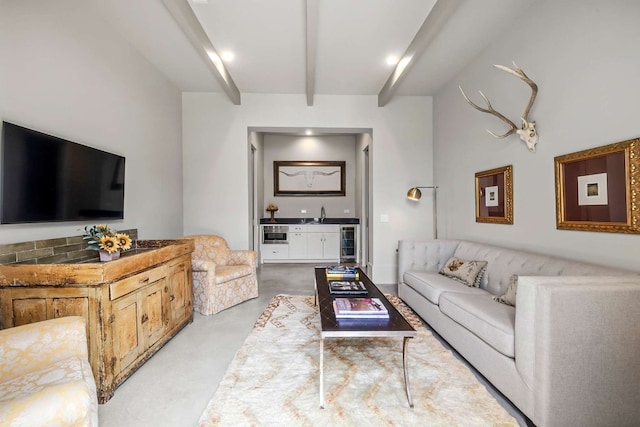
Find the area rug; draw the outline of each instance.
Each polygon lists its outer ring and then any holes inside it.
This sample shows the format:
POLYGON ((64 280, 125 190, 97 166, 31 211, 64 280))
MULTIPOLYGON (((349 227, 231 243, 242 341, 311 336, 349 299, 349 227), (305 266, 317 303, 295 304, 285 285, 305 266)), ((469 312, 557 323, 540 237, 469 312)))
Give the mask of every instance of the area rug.
POLYGON ((443 347, 412 311, 397 298, 389 298, 419 333, 409 343, 409 372, 414 408, 409 407, 404 387, 402 364, 402 338, 325 339, 325 409, 319 408, 319 351, 320 321, 313 297, 279 295, 273 299, 232 361, 218 389, 199 420, 199 426, 237 426, 241 425, 292 426, 518 426, 517 422, 489 393, 465 365, 443 347))

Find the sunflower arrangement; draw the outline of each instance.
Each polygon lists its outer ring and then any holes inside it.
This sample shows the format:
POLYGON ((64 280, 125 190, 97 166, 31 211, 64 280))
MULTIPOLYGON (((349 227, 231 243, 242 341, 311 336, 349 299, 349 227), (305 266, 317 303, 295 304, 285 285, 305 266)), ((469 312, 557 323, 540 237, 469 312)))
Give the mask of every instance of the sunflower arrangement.
POLYGON ((131 248, 132 240, 127 234, 117 232, 106 225, 100 224, 101 225, 85 226, 83 238, 88 244, 88 249, 93 250, 103 250, 109 253, 127 250, 131 248))

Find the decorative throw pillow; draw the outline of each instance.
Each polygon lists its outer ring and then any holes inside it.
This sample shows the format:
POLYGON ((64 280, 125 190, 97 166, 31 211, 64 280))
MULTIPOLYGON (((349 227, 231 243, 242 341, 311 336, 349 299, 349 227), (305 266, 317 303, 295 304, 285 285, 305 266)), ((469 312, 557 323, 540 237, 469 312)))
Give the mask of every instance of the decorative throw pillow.
POLYGON ((505 293, 501 296, 493 296, 492 298, 497 302, 515 307, 516 303, 517 287, 518 276, 514 274, 510 279, 510 283, 505 293))
POLYGON ((482 280, 482 277, 486 269, 487 263, 486 261, 465 261, 455 257, 451 257, 445 264, 439 273, 460 282, 470 287, 479 287, 482 280))

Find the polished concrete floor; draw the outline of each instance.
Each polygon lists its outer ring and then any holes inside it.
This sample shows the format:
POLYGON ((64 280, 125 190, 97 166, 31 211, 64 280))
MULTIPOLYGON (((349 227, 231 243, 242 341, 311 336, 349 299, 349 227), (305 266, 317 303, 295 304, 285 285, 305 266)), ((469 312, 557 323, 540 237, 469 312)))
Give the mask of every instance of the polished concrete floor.
MULTIPOLYGON (((99 407, 99 420, 101 427, 170 427, 195 426, 200 416, 216 389, 235 353, 240 347, 251 330, 255 321, 276 294, 313 295, 313 264, 266 264, 258 268, 259 298, 251 300, 212 316, 203 316, 195 312, 194 322, 186 327, 118 388, 110 401, 99 407)), ((519 412, 515 409, 489 386, 490 390, 502 405, 524 425, 524 421, 519 412)), ((396 294, 396 285, 379 286, 385 292, 396 294)))

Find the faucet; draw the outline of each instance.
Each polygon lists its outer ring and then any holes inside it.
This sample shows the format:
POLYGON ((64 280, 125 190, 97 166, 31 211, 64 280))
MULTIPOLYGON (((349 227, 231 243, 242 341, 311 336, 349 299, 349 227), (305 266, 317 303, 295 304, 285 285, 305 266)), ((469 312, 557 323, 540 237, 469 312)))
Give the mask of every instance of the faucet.
POLYGON ((321 209, 320 218, 320 222, 324 222, 326 215, 324 206, 322 206, 321 209))

